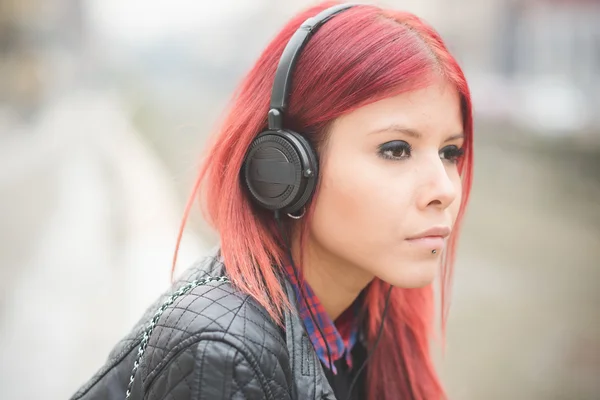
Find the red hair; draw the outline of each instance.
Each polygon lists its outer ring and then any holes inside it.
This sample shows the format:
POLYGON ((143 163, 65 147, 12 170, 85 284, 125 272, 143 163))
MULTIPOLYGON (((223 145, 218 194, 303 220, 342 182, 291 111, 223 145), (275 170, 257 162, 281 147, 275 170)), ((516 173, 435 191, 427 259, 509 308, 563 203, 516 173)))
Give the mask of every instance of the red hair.
MULTIPOLYGON (((285 126, 303 133, 318 148, 325 138, 328 126, 336 118, 367 104, 395 95, 427 86, 438 76, 442 76, 456 88, 461 101, 465 138, 465 157, 459 166, 463 184, 463 193, 460 213, 442 263, 442 328, 446 321, 448 291, 451 279, 459 227, 469 195, 472 178, 472 148, 473 128, 470 95, 466 80, 460 68, 435 30, 412 14, 361 5, 339 14, 324 25, 306 45, 296 66, 285 126)), ((285 262, 285 250, 275 228, 273 214, 255 207, 250 201, 240 179, 240 171, 246 151, 255 136, 266 128, 271 89, 277 64, 287 42, 302 22, 335 3, 326 2, 298 14, 288 22, 267 47, 239 87, 221 127, 207 148, 207 153, 194 189, 194 195, 202 186, 205 216, 220 235, 222 255, 227 273, 235 286, 255 299, 280 324, 286 307, 290 307, 275 270, 285 262)), ((433 290, 431 286, 418 289, 396 289, 392 291, 390 307, 381 339, 368 367, 367 384, 368 398, 372 400, 413 399, 440 399, 447 398, 437 376, 429 352, 429 341, 434 325, 433 290)), ((366 337, 372 345, 380 326, 388 285, 376 278, 369 287, 364 306, 367 312, 366 337)), ((187 205, 180 235, 194 200, 193 195, 187 205)), ((301 229, 304 237, 310 218, 306 218, 301 229)), ((310 205, 307 216, 312 214, 310 205)))

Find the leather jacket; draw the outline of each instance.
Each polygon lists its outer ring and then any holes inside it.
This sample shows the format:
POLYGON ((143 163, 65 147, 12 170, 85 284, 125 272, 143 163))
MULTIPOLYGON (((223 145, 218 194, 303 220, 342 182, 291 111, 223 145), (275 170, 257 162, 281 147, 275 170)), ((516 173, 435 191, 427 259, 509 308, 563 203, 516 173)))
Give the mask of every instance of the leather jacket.
MULTIPOLYGON (((228 282, 212 282, 194 288, 165 307, 149 337, 133 382, 130 399, 160 400, 165 399, 205 399, 214 400, 237 399, 335 399, 334 394, 302 323, 296 313, 285 312, 285 330, 278 326, 252 298, 236 290, 228 282)), ((151 307, 131 332, 116 345, 105 364, 72 398, 72 400, 119 400, 125 398, 144 332, 157 309, 170 297, 172 292, 165 294, 151 307)), ((209 257, 187 270, 186 275, 174 284, 174 289, 180 288, 196 279, 223 276, 225 272, 221 261, 216 257, 209 257)), ((288 282, 284 280, 290 303, 295 304, 294 292, 288 282)))

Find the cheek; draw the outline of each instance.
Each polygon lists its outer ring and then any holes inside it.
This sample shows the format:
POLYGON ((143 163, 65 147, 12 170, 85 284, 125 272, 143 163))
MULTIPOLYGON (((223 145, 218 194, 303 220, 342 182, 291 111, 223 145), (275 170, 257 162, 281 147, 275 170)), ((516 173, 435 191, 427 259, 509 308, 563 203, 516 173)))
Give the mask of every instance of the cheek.
POLYGON ((323 246, 335 251, 336 246, 351 243, 354 248, 370 254, 374 251, 383 250, 399 237, 400 217, 406 211, 408 199, 401 197, 398 183, 392 184, 388 178, 384 176, 377 163, 355 157, 351 161, 339 160, 332 161, 324 169, 316 202, 312 230, 314 238, 323 246))

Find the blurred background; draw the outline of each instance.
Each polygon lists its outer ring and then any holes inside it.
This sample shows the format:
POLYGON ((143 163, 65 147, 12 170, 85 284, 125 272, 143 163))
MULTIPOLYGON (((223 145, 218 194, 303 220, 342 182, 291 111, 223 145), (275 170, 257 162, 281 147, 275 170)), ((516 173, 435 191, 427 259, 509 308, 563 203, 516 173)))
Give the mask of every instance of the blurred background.
MULTIPOLYGON (((170 265, 177 229, 205 140, 217 122, 233 89, 264 47, 292 14, 314 2, 309 0, 126 0, 0 0, 0 399, 66 399, 98 369, 117 340, 129 330, 152 300, 169 285, 170 265)), ((476 158, 474 190, 459 254, 445 357, 437 357, 452 400, 548 399, 585 400, 600 399, 600 52, 600 0, 386 0, 380 4, 417 13, 438 29, 464 68, 472 88, 476 115, 476 158)), ((216 237, 195 214, 185 236, 179 266, 182 270, 216 243, 216 237)))

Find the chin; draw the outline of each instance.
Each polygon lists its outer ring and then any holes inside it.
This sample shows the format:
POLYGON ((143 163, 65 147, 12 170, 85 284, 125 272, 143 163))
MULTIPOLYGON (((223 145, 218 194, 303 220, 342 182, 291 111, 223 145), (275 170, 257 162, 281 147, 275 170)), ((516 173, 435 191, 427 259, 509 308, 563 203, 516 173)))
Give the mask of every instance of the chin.
POLYGON ((417 261, 402 265, 397 265, 388 269, 383 273, 377 275, 380 279, 396 287, 405 288, 421 288, 429 285, 434 282, 439 271, 439 260, 436 259, 425 262, 419 262, 417 261))

